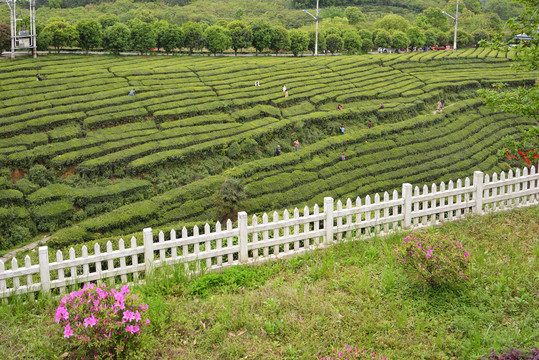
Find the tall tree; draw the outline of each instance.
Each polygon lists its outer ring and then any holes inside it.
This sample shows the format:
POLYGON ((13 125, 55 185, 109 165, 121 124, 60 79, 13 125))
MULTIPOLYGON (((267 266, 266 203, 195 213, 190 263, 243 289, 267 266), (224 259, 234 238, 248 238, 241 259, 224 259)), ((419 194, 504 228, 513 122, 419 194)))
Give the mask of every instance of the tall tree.
POLYGON ((220 26, 215 25, 208 27, 205 31, 205 35, 207 47, 209 51, 215 55, 218 52, 222 52, 230 48, 231 42, 231 38, 228 30, 220 26))
POLYGON ((342 49, 344 45, 342 39, 339 35, 335 34, 331 34, 326 37, 326 41, 327 49, 333 54, 338 51, 342 49))
POLYGON ((106 28, 103 35, 103 42, 105 49, 112 51, 117 54, 128 49, 130 45, 131 32, 127 25, 118 22, 111 26, 106 28))
POLYGON ((425 35, 421 30, 420 28, 416 27, 410 27, 406 32, 406 34, 410 41, 410 45, 416 47, 421 47, 425 45, 426 39, 425 35))
POLYGON ((288 50, 291 44, 291 40, 289 36, 289 32, 283 27, 279 26, 275 26, 273 29, 271 41, 269 48, 277 54, 281 50, 288 50))
POLYGON ((3 51, 10 50, 11 48, 11 32, 10 27, 8 24, 4 24, 0 23, 0 53, 1 55, 3 51))
POLYGON ((401 16, 393 14, 390 14, 375 22, 375 27, 378 28, 384 29, 388 31, 398 30, 404 32, 409 28, 410 24, 406 19, 401 16))
POLYGON ((161 35, 161 44, 167 54, 176 49, 182 49, 184 42, 184 36, 181 29, 177 25, 173 24, 169 24, 166 32, 161 35))
POLYGON ((354 53, 360 49, 362 44, 362 40, 360 36, 357 31, 353 30, 347 30, 343 32, 343 44, 344 48, 348 50, 349 52, 354 53))
POLYGON ((78 38, 78 34, 76 29, 71 25, 65 22, 59 21, 55 21, 46 25, 40 35, 44 37, 46 42, 51 46, 57 49, 58 54, 62 47, 69 46, 76 42, 78 38))
POLYGON ((398 49, 403 49, 407 48, 410 44, 410 41, 406 34, 400 31, 395 31, 392 36, 392 46, 398 49))
POLYGON ((99 23, 100 23, 103 30, 110 26, 114 25, 116 23, 120 22, 119 17, 113 14, 102 14, 98 19, 99 23))
POLYGON ((150 52, 152 48, 156 47, 156 41, 157 37, 155 32, 151 24, 137 19, 130 21, 131 40, 131 44, 134 49, 142 54, 146 52, 150 52))
POLYGON ((100 23, 93 19, 85 19, 78 22, 76 26, 77 31, 79 36, 78 41, 79 45, 82 49, 86 50, 86 54, 88 55, 90 48, 95 48, 100 46, 102 41, 102 32, 100 23))
POLYGON ((391 36, 389 32, 385 30, 381 29, 383 30, 378 31, 374 40, 374 45, 377 47, 385 48, 391 46, 392 42, 391 36))
POLYGON ((250 47, 251 46, 252 32, 249 26, 242 21, 236 20, 238 21, 233 21, 228 24, 228 28, 230 32, 232 42, 231 46, 237 56, 238 49, 239 50, 250 47))
POLYGON ((345 10, 345 15, 348 20, 348 24, 355 25, 366 20, 366 18, 359 8, 355 7, 347 7, 345 10))
POLYGON ((271 26, 268 22, 261 20, 251 24, 252 35, 253 34, 252 44, 255 48, 257 52, 261 52, 270 46, 272 38, 272 32, 271 26))
POLYGON ((302 53, 306 50, 307 50, 309 43, 309 38, 306 32, 305 32, 301 30, 295 29, 290 31, 290 49, 294 55, 295 56, 302 53))
POLYGON ((184 47, 189 48, 189 55, 192 55, 194 49, 199 47, 203 42, 203 38, 204 38, 202 26, 198 23, 192 22, 187 22, 182 25, 182 30, 184 37, 184 47))

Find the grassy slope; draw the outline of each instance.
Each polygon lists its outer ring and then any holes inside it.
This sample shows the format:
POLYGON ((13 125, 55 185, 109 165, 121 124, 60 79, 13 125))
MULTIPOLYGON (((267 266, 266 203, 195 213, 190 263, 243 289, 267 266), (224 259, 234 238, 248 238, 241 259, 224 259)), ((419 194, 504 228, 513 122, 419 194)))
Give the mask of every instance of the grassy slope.
MULTIPOLYGON (((393 249, 403 236, 340 244, 330 249, 258 267, 236 267, 219 275, 210 274, 197 278, 193 283, 160 279, 136 290, 150 306, 152 325, 147 341, 147 359, 309 359, 331 355, 333 349, 343 349, 347 344, 383 354, 391 359, 476 359, 493 348, 499 350, 515 343, 531 346, 538 343, 539 331, 536 320, 539 316, 537 265, 539 253, 539 207, 509 212, 466 219, 431 230, 459 239, 472 255, 471 279, 468 283, 449 289, 427 289, 416 286, 396 264, 393 249)), ((42 299, 37 304, 0 307, 0 359, 54 359, 64 351, 47 335, 55 331, 53 319, 56 303, 42 299)))

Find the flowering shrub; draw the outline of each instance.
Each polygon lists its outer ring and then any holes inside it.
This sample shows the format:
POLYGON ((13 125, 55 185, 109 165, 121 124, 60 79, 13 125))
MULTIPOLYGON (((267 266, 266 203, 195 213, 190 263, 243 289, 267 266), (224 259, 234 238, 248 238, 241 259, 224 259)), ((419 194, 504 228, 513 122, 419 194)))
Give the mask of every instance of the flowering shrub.
POLYGON ((358 350, 356 346, 353 350, 349 345, 346 345, 345 350, 342 351, 336 350, 333 351, 334 355, 331 357, 324 357, 318 356, 318 359, 323 360, 349 359, 362 359, 383 360, 387 360, 387 357, 383 357, 382 355, 377 355, 376 351, 370 352, 363 350, 358 350))
POLYGON ((90 359, 124 358, 133 355, 138 351, 141 332, 151 322, 144 314, 149 306, 141 303, 135 294, 131 294, 127 285, 123 286, 120 291, 113 289, 108 290, 106 285, 97 286, 93 284, 86 284, 81 291, 75 291, 64 297, 61 301, 61 305, 57 308, 55 318, 56 323, 60 324, 59 337, 66 340, 70 349, 76 349, 90 359))
POLYGON ((430 235, 426 233, 418 234, 413 233, 404 238, 402 246, 398 247, 394 249, 397 254, 397 259, 410 274, 415 279, 428 285, 439 286, 469 279, 467 271, 471 254, 463 249, 463 245, 458 241, 436 234, 430 235))
POLYGON ((486 357, 482 357, 477 360, 534 360, 539 359, 539 348, 525 349, 521 349, 510 347, 509 346, 509 350, 505 350, 499 354, 492 350, 486 357))

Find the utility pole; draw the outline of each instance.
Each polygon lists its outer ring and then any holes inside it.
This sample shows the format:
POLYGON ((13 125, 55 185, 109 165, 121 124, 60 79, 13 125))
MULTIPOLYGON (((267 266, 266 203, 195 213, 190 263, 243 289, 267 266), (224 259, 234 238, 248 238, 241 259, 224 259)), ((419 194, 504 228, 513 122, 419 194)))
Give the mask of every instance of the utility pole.
POLYGON ((313 15, 306 10, 304 9, 303 11, 308 14, 314 18, 316 23, 315 40, 315 49, 314 56, 317 57, 318 55, 318 33, 319 13, 319 0, 317 0, 316 7, 316 16, 313 15))
POLYGON ((30 23, 25 25, 26 29, 19 30, 18 21, 25 21, 22 17, 22 8, 19 14, 22 18, 17 18, 17 0, 4 0, 10 9, 10 18, 11 40, 11 59, 15 58, 15 51, 18 49, 31 49, 33 57, 37 58, 37 40, 35 18, 35 0, 29 0, 29 17, 30 23))
POLYGON ((458 10, 459 0, 457 0, 456 7, 456 12, 455 17, 452 16, 448 14, 444 11, 442 11, 443 14, 451 18, 455 21, 454 40, 453 52, 456 52, 457 50, 457 34, 458 16, 458 10))

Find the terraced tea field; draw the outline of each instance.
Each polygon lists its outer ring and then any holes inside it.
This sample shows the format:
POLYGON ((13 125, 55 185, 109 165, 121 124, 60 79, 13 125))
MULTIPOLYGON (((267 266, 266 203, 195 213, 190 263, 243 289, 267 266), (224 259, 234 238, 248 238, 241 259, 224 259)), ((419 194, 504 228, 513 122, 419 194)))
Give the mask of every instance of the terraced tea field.
POLYGON ((59 247, 96 238, 129 234, 150 226, 168 230, 180 223, 184 225, 216 220, 215 196, 226 178, 239 178, 246 188, 245 210, 254 213, 321 203, 324 195, 342 199, 400 188, 402 181, 418 185, 470 176, 475 169, 487 172, 506 170, 496 153, 503 138, 537 122, 489 110, 474 90, 502 81, 514 86, 534 84, 537 74, 513 71, 505 54, 481 48, 454 53, 446 51, 377 56, 335 56, 295 58, 255 57, 250 58, 54 56, 0 62, 0 195, 0 219, 11 226, 1 236, 0 249, 12 246, 22 228, 54 234, 50 245, 59 247), (432 113, 442 95, 447 99, 443 113, 432 113), (278 144, 283 148, 280 156, 273 155, 278 144), (37 72, 47 77, 45 81, 36 81, 37 72), (294 151, 293 141, 299 139, 299 152, 294 151), (283 85, 288 89, 289 96, 284 98, 283 85), (136 96, 126 95, 134 87, 136 96), (345 136, 339 133, 344 124, 345 136))

